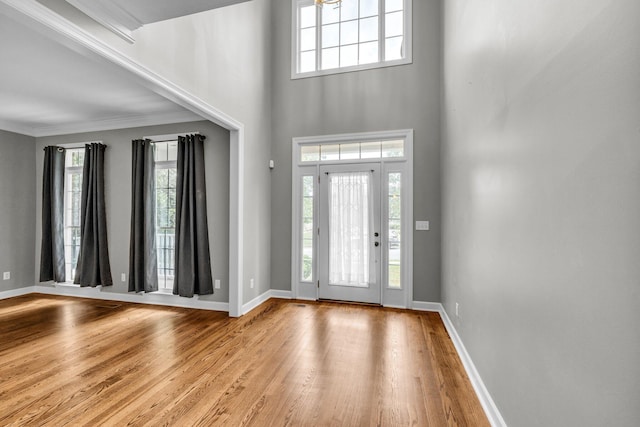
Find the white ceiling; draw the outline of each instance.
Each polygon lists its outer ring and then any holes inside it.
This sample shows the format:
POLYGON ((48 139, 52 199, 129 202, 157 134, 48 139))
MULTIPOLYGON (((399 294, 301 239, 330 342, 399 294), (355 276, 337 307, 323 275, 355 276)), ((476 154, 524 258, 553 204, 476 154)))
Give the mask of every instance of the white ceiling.
MULTIPOLYGON (((196 13, 247 1, 249 0, 181 0, 177 1, 141 0, 101 0, 100 3, 105 4, 112 4, 127 12, 138 20, 142 25, 196 13)), ((81 0, 85 3, 94 3, 96 0, 81 0)))
POLYGON ((144 25, 156 22, 192 14, 248 1, 247 0, 137 0, 65 0, 70 4, 129 42, 135 42, 133 31, 144 25))
POLYGON ((2 61, 0 68, 0 129, 36 136, 40 136, 188 121, 201 119, 200 117, 135 82, 132 77, 116 66, 94 61, 56 42, 0 13, 0 57, 2 61))

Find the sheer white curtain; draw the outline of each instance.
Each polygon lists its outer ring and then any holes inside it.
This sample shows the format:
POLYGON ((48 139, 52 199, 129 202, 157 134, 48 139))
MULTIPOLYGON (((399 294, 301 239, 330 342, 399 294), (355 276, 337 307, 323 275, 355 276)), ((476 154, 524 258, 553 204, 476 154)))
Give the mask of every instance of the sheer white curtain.
POLYGON ((372 177, 371 172, 353 172, 349 173, 329 173, 329 283, 336 285, 365 287, 369 285, 371 264, 371 241, 373 218, 372 177))

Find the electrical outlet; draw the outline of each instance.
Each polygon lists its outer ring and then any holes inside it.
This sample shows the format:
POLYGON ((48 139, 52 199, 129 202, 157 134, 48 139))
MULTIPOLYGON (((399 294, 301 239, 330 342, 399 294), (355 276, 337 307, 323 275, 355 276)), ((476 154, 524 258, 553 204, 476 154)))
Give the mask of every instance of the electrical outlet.
POLYGON ((254 278, 250 279, 250 288, 253 289, 254 287, 254 279, 252 279, 254 278))
POLYGON ((220 289, 221 286, 220 281, 221 280, 217 279, 215 281, 215 289, 220 289))
POLYGON ((419 231, 429 231, 430 227, 429 221, 416 221, 416 230, 419 231))
POLYGON ((455 306, 455 316, 458 317, 459 317, 459 305, 456 301, 455 306))
POLYGON ((122 273, 121 276, 121 280, 122 282, 126 282, 126 273, 122 273))
POLYGON ((3 280, 10 280, 10 272, 4 272, 3 275, 3 280))

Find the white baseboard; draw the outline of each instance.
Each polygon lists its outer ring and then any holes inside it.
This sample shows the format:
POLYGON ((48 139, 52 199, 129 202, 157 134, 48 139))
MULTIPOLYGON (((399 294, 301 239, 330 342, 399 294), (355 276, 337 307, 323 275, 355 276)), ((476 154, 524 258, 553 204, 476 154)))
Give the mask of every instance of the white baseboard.
POLYGON ((195 296, 192 298, 185 298, 170 294, 146 293, 131 293, 125 294, 106 291, 99 287, 94 288, 64 285, 58 285, 54 286, 35 286, 31 288, 31 292, 54 295, 78 297, 114 301, 176 307, 229 312, 229 304, 225 302, 208 301, 195 296))
POLYGON ((270 289, 262 294, 256 297, 247 303, 243 304, 242 309, 241 315, 247 314, 254 309, 265 302, 270 298, 270 289))
POLYGON ((258 296, 252 300, 246 303, 242 307, 242 315, 246 314, 259 306, 268 300, 272 298, 285 299, 292 299, 292 291, 277 290, 271 289, 258 296))
POLYGON ((27 287, 19 288, 16 289, 4 291, 0 292, 0 300, 15 297, 33 293, 34 291, 32 286, 27 287))
POLYGON ((443 310, 443 306, 439 303, 430 302, 416 301, 412 301, 411 308, 412 309, 418 311, 442 312, 443 310))
POLYGON ((488 391, 462 341, 449 317, 440 303, 440 308, 439 312, 445 326, 463 364, 469 378, 490 423, 494 427, 507 427, 507 425, 488 391))
POLYGON ((271 295, 271 298, 286 299, 292 299, 292 293, 291 291, 270 289, 272 290, 269 291, 271 295))

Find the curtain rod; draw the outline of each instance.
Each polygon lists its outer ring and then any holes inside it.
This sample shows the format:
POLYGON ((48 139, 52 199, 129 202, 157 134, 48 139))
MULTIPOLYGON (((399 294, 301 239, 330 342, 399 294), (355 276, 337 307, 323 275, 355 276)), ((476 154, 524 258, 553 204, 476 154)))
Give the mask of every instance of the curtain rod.
POLYGON ((197 132, 185 132, 173 134, 156 135, 150 136, 143 136, 142 140, 143 139, 146 140, 150 140, 154 142, 159 142, 176 141, 180 135, 181 136, 194 134, 196 135, 200 135, 200 132, 195 131, 197 132))
MULTIPOLYGON (((97 141, 78 142, 74 143, 66 143, 57 145, 53 145, 53 146, 58 148, 58 151, 61 151, 65 149, 72 149, 83 148, 85 145, 95 143, 105 145, 107 148, 106 144, 103 144, 103 141, 99 140, 95 140, 97 141)), ((48 147, 46 146, 42 148, 44 150, 48 147)))

